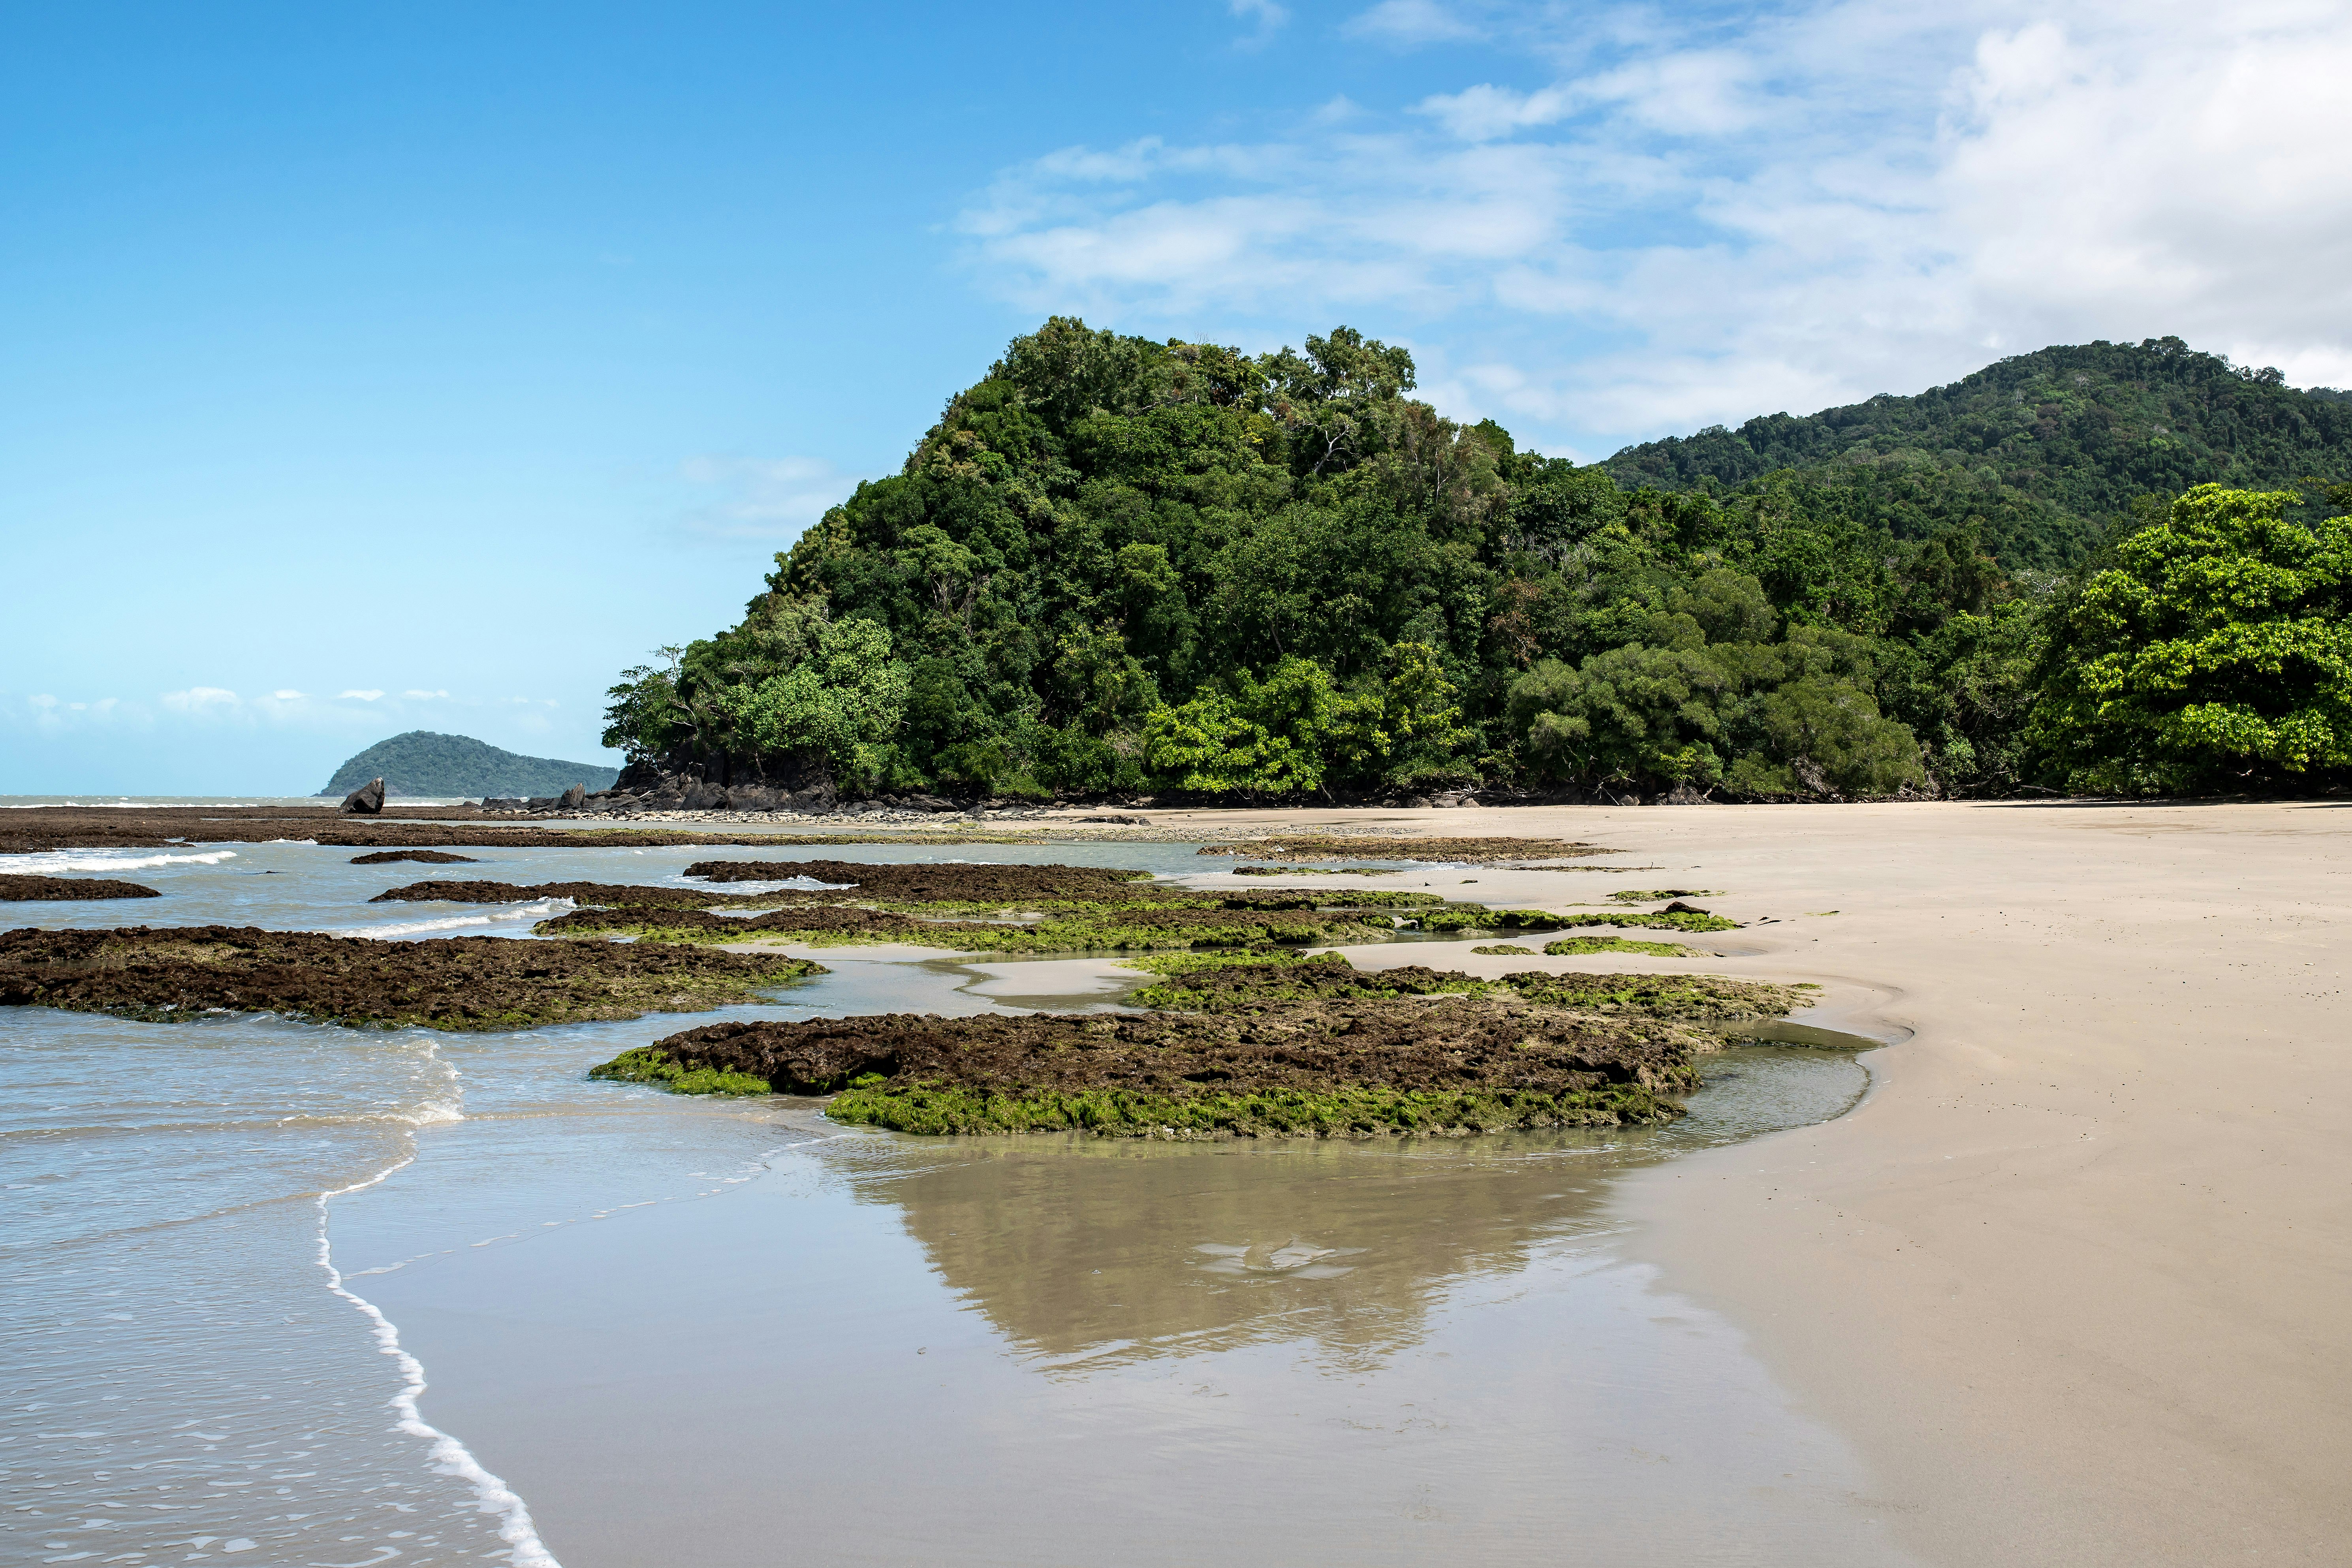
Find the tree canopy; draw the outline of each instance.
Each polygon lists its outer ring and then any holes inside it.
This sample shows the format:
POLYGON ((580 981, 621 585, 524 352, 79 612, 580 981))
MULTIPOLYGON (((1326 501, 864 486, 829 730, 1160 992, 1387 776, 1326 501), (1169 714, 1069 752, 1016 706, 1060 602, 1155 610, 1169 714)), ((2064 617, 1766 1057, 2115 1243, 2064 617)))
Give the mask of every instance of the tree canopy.
MULTIPOLYGON (((897 475, 865 484, 782 555, 739 625, 627 672, 614 691, 606 744, 717 776, 827 776, 850 794, 927 789, 1014 796, 1171 789, 1263 798, 1491 783, 1788 799, 2013 789, 2031 783, 2165 789, 2231 775, 2182 760, 2220 746, 2306 779, 2343 763, 2291 698, 2216 671, 2174 710, 2143 675, 2115 676, 2136 637, 2169 645, 2210 635, 2208 611, 2156 612, 2121 584, 2168 604, 2180 570, 2147 534, 2298 578, 2278 615, 2306 629, 2326 616, 2326 544, 2294 545, 2327 507, 2297 492, 2197 505, 2194 527, 2134 486, 2213 478, 2209 446, 2150 467, 2068 437, 2077 457, 2032 468, 2002 435, 1983 462, 1926 447, 1965 413, 1990 441, 2031 391, 2099 404, 2125 370, 2158 363, 2206 390, 2209 436, 2224 401, 2273 442, 2226 472, 2273 460, 2341 472, 2352 413, 2170 347, 2102 351, 2100 384, 2057 349, 1926 414, 1884 404, 1653 445, 1592 466, 1522 451, 1499 425, 1453 422, 1416 397, 1411 355, 1345 327, 1270 354, 1118 335, 1055 317, 954 397, 897 475), (2282 425, 2278 397, 2317 411, 2282 425)), ((2293 655, 2319 668, 2313 630, 2293 655)))

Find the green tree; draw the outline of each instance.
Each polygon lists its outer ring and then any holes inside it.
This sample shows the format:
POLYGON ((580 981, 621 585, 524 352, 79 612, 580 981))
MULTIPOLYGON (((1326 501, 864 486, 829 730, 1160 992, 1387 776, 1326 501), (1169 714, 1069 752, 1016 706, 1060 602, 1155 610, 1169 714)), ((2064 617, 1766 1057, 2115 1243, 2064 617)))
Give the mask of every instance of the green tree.
POLYGON ((2064 615, 2032 724, 2074 789, 2127 794, 2179 793, 2279 784, 2352 764, 2352 519, 2336 516, 2304 524, 2287 516, 2303 500, 2296 492, 2231 490, 2209 483, 2182 494, 2161 522, 2131 534, 2116 548, 2116 564, 2093 575, 2064 615))
POLYGON ((725 688, 722 699, 726 711, 749 744, 763 754, 822 753, 852 779, 866 783, 889 780, 896 759, 890 743, 898 731, 908 705, 911 679, 905 666, 891 658, 891 634, 869 620, 851 620, 821 626, 814 653, 788 671, 759 682, 725 688))

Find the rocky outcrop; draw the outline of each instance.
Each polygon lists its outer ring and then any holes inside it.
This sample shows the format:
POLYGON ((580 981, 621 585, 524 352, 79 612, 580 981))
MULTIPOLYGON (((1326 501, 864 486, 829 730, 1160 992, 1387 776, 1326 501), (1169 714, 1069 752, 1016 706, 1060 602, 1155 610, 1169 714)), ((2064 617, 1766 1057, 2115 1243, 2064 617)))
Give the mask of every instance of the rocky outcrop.
POLYGON ((385 797, 385 784, 383 777, 378 776, 347 795, 341 805, 340 811, 344 815, 380 815, 383 807, 385 797))
POLYGON ((402 862, 433 863, 436 864, 478 863, 478 858, 429 849, 403 849, 365 854, 352 858, 349 863, 354 865, 372 865, 402 862))
POLYGON ((0 874, 0 901, 72 901, 161 897, 156 889, 127 881, 94 879, 70 879, 28 874, 0 874))
POLYGON ((215 925, 186 929, 20 930, 0 934, 0 1005, 36 1005, 165 1021, 199 1021, 210 1011, 272 1012, 353 1026, 421 1026, 454 1030, 504 1030, 564 1022, 635 1018, 650 1012, 705 1011, 749 1001, 762 990, 824 969, 778 954, 740 955, 710 948, 654 942, 528 942, 480 936, 404 942, 215 925))

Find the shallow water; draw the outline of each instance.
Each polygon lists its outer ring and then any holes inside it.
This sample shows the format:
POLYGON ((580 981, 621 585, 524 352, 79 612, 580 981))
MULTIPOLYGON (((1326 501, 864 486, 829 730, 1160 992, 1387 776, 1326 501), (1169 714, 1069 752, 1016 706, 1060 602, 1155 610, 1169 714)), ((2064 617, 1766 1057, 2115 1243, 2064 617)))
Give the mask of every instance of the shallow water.
MULTIPOLYGON (((1726 1053, 1686 1121, 1661 1132, 1355 1145, 928 1142, 830 1129, 794 1102, 708 1103, 583 1080, 586 1065, 703 1021, 1113 1001, 1099 964, 841 956, 834 974, 744 1008, 481 1037, 351 1030, 253 1016, 158 1026, 38 1009, 0 1009, 0 1178, 10 1218, 0 1241, 0 1560, 346 1563, 741 1562, 1402 1561, 1442 1547, 1516 1560, 1664 1561, 1643 1542, 1675 1542, 1680 1559, 1780 1561, 1801 1537, 1816 1561, 1884 1561, 1843 1450, 1789 1413, 1727 1331, 1666 1299, 1609 1253, 1608 1173, 1629 1163, 1837 1114, 1864 1082, 1851 1057, 1782 1047, 1726 1053)), ((479 852, 479 867, 348 866, 352 850, 280 843, 140 868, 165 900, 5 910, 9 924, 229 923, 345 931, 502 911, 363 900, 425 876, 662 882, 707 857, 1060 860, 1193 873, 1220 868, 1187 845, 479 852)))

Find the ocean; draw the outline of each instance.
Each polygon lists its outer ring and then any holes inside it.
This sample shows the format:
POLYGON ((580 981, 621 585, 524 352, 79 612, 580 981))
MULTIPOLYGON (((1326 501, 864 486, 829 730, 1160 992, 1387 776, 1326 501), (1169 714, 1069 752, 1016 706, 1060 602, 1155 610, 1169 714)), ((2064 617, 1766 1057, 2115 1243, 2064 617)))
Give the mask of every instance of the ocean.
MULTIPOLYGON (((1413 1562, 1435 1550, 1536 1562, 1892 1562, 1851 1455, 1780 1395, 1727 1328, 1613 1255, 1611 1173, 1840 1114, 1864 1091, 1867 1073, 1849 1054, 1765 1046, 1724 1053, 1685 1121, 1664 1131, 1367 1145, 1143 1145, 1076 1140, 929 1141, 828 1125, 812 1101, 707 1102, 584 1079, 588 1066, 678 1029, 723 1019, 1112 1005, 1105 966, 1002 959, 889 961, 829 949, 832 975, 726 1012, 485 1035, 357 1030, 239 1014, 164 1025, 27 1007, 0 1009, 0 1183, 8 1196, 0 1254, 0 1562, 504 1563, 1413 1562)), ((244 924, 373 935, 526 934, 562 906, 369 905, 384 887, 435 877, 676 883, 691 859, 790 856, 748 848, 471 850, 479 866, 351 866, 352 850, 282 843, 0 857, 0 869, 136 877, 166 897, 127 903, 14 905, 9 925, 244 924)), ((837 858, 1055 860, 1202 873, 1192 844, 802 851, 837 858)))

